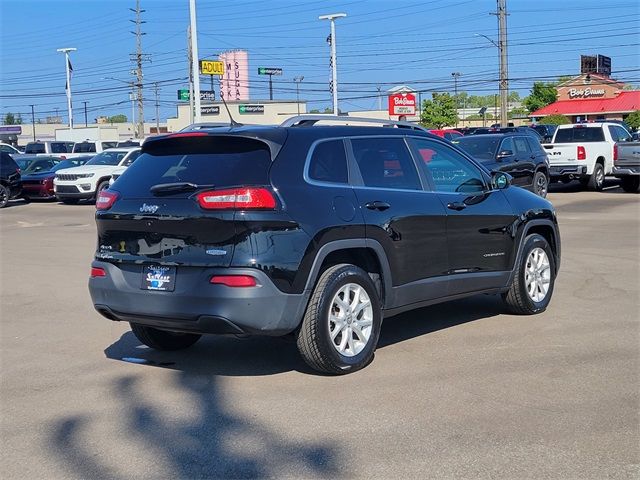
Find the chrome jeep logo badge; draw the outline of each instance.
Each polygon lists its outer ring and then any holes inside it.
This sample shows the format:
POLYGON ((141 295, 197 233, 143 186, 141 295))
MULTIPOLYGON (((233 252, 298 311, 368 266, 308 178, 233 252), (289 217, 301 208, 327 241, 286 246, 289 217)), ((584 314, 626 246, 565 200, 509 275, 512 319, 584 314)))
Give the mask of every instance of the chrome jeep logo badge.
POLYGON ((153 214, 154 213, 159 209, 159 205, 148 205, 145 203, 143 203, 139 210, 142 213, 149 213, 153 214))

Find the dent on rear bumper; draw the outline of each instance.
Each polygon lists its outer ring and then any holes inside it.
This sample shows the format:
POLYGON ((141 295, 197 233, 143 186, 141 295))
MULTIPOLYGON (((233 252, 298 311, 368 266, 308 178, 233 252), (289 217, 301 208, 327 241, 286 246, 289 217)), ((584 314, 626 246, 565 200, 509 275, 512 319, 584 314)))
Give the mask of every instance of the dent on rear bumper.
POLYGON ((282 335, 293 331, 298 325, 306 307, 306 296, 302 294, 286 294, 277 289, 264 273, 255 269, 243 269, 178 267, 174 292, 149 291, 141 289, 141 265, 115 264, 107 262, 94 261, 91 266, 103 268, 106 272, 106 277, 89 278, 89 288, 94 307, 104 316, 112 320, 127 321, 170 330, 196 333, 282 335), (258 286, 249 288, 237 288, 209 284, 210 277, 216 274, 248 274, 257 278, 258 286))

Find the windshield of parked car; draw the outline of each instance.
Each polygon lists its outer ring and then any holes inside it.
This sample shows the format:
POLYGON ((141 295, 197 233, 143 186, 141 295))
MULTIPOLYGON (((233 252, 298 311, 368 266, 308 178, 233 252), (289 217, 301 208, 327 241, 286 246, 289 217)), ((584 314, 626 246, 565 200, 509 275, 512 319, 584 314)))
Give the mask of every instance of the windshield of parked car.
POLYGON ((126 151, 105 151, 95 156, 85 164, 88 165, 110 165, 114 166, 118 165, 127 153, 126 151))
POLYGON ((495 159, 496 151, 502 138, 503 137, 493 136, 489 137, 485 136, 470 136, 466 137, 461 137, 453 140, 453 143, 475 158, 486 159, 495 159))
POLYGON ((23 171, 24 174, 42 173, 50 171, 60 160, 56 158, 39 158, 30 162, 26 168, 23 171))

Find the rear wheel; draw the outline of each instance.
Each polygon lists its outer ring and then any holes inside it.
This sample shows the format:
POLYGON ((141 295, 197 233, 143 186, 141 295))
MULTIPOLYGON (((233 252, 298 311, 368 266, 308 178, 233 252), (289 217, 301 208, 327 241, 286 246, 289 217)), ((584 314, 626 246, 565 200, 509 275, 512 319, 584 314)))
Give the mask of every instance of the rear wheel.
POLYGON ((621 178, 621 186, 624 191, 630 193, 638 193, 640 185, 640 176, 626 176, 621 178))
POLYGON ((99 195, 101 191, 106 190, 109 186, 109 182, 110 181, 106 180, 98 184, 96 191, 96 200, 99 195))
POLYGON ((8 204, 10 196, 10 192, 8 188, 4 185, 0 185, 0 208, 3 208, 8 204))
POLYGON ((184 349, 190 347, 200 339, 201 335, 197 334, 175 333, 137 324, 131 323, 130 326, 133 333, 142 343, 153 349, 167 351, 184 349))
POLYGON ((327 269, 321 276, 314 290, 297 336, 297 346, 303 358, 308 365, 318 371, 336 374, 346 374, 362 368, 372 361, 380 333, 382 318, 381 306, 375 286, 369 275, 361 268, 348 264, 340 264, 327 269))
POLYGON ((600 191, 603 189, 605 177, 603 165, 600 163, 596 163, 592 174, 588 181, 588 185, 590 189, 596 191, 600 191))
POLYGON ((553 293, 555 278, 555 266, 553 253, 546 239, 539 234, 532 234, 525 239, 522 254, 518 262, 512 283, 508 292, 503 295, 506 305, 512 313, 528 315, 542 312, 547 308, 553 293))
POLYGON ((535 172, 534 180, 533 184, 535 193, 543 198, 547 197, 549 182, 549 180, 546 174, 542 171, 535 172))

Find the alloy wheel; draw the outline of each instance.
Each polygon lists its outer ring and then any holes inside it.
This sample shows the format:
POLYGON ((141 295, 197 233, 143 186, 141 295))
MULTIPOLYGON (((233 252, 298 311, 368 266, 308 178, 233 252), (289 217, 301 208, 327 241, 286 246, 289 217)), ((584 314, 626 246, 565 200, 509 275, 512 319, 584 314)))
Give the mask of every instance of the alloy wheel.
POLYGON ((551 281, 551 268, 549 259, 546 252, 541 248, 537 247, 532 250, 528 256, 524 274, 525 278, 525 283, 528 295, 534 302, 538 303, 543 301, 548 293, 551 281))
POLYGON ((373 310, 371 301, 365 289, 360 285, 353 283, 348 283, 339 289, 332 300, 328 317, 330 340, 337 352, 344 356, 351 357, 358 355, 366 346, 371 338, 373 327, 373 310))
POLYGON ((548 187, 548 183, 546 175, 542 174, 538 176, 536 184, 536 192, 539 196, 544 197, 546 197, 548 187))

